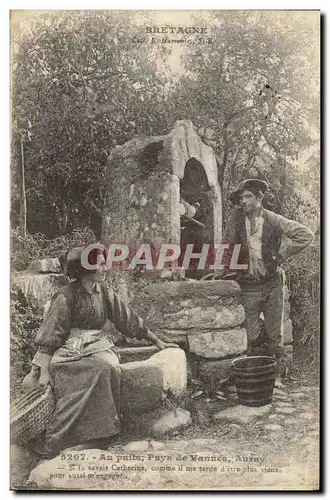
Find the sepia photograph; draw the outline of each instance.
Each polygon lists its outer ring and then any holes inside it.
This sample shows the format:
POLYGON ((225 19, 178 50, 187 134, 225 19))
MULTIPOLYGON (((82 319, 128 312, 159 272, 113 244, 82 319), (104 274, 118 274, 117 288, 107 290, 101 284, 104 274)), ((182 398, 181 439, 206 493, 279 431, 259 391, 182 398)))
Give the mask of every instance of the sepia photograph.
POLYGON ((51 491, 320 491, 320 294, 320 161, 320 65, 321 12, 317 10, 10 10, 10 411, 10 490, 51 491))

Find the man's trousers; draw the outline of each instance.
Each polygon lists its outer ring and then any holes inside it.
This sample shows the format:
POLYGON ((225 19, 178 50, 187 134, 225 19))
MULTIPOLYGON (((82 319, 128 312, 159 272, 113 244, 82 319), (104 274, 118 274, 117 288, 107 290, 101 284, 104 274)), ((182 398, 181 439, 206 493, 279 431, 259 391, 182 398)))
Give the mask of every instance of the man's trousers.
POLYGON ((277 272, 274 276, 260 280, 242 281, 240 284, 242 292, 242 301, 245 311, 245 327, 247 331, 248 341, 248 354, 252 355, 260 354, 260 314, 263 313, 264 317, 264 323, 265 335, 267 343, 267 351, 269 355, 274 355, 280 359, 283 355, 283 334, 284 312, 284 298, 285 276, 283 269, 279 268, 277 272))

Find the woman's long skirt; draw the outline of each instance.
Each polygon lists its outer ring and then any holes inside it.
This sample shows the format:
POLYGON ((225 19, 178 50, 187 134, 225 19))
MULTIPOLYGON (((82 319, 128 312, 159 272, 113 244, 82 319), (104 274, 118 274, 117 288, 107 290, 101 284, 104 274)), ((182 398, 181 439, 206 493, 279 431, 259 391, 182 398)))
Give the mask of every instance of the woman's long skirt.
POLYGON ((110 437, 120 433, 120 368, 118 358, 114 351, 110 349, 102 352, 96 352, 80 359, 57 362, 50 362, 50 373, 52 378, 55 401, 55 410, 49 422, 45 436, 45 455, 56 455, 63 449, 95 439, 110 437))

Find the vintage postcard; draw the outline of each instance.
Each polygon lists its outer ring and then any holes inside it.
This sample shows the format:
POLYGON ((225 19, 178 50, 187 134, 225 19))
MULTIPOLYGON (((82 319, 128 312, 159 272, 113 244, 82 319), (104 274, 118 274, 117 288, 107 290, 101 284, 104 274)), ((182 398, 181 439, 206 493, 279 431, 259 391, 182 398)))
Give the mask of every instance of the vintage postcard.
POLYGON ((320 11, 186 11, 46 10, 42 11, 11 11, 11 283, 10 380, 11 490, 78 490, 277 491, 320 490, 319 414, 320 276, 320 11))

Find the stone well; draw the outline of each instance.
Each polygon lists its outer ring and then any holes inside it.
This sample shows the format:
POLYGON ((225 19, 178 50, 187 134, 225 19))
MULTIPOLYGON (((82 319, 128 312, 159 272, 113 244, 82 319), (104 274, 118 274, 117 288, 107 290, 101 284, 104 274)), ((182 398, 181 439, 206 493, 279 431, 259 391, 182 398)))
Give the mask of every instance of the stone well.
MULTIPOLYGON (((133 253, 142 244, 149 244, 157 252, 162 243, 179 244, 183 255, 187 244, 192 244, 196 253, 206 244, 213 245, 222 241, 222 200, 218 177, 217 163, 213 149, 202 141, 191 121, 183 120, 177 122, 167 135, 152 137, 137 136, 125 144, 115 147, 110 154, 107 174, 108 182, 103 210, 102 231, 102 242, 126 244, 133 253)), ((193 266, 181 276, 181 281, 174 281, 176 271, 182 263, 182 258, 171 263, 161 272, 154 269, 136 275, 134 280, 123 264, 122 271, 128 284, 131 305, 154 331, 177 341, 187 351, 190 373, 197 364, 230 359, 245 352, 247 347, 246 331, 242 326, 244 319, 244 310, 239 301, 240 287, 234 282, 204 282, 186 278, 199 278, 204 274, 193 266)), ((204 275, 210 271, 205 268, 204 275)))
MULTIPOLYGON (((102 222, 102 243, 126 244, 133 253, 142 244, 150 244, 157 254, 162 243, 179 244, 182 250, 191 243, 196 251, 204 244, 214 245, 221 242, 222 232, 222 200, 216 158, 212 148, 203 143, 191 121, 183 120, 177 122, 168 134, 154 137, 136 136, 128 142, 113 149, 109 158, 102 222)), ((181 263, 180 259, 171 263, 163 270, 127 270, 127 262, 123 262, 109 272, 109 280, 115 291, 143 317, 150 328, 178 342, 188 355, 188 368, 191 374, 210 382, 222 380, 229 375, 231 358, 244 354, 247 348, 247 337, 244 327, 244 310, 240 302, 240 287, 235 281, 198 281, 202 274, 210 273, 208 269, 201 271, 193 267, 184 273, 179 272, 181 263)), ((42 307, 65 282, 58 259, 45 259, 33 263, 27 271, 13 276, 12 284, 32 306, 42 307)), ((153 347, 138 347, 136 343, 132 342, 121 348, 123 362, 140 362, 149 358, 155 351, 153 347)), ((292 325, 289 319, 289 305, 287 300, 284 334, 287 358, 292 360, 292 325)), ((121 335, 109 324, 109 333, 121 335)))
POLYGON ((132 301, 132 305, 145 319, 148 325, 156 332, 176 341, 186 350, 188 357, 188 368, 192 377, 201 377, 206 374, 204 378, 206 382, 215 382, 228 377, 230 370, 230 361, 245 352, 247 348, 247 339, 246 330, 242 327, 245 317, 243 307, 240 303, 240 287, 235 281, 207 281, 188 280, 173 282, 156 282, 139 289, 132 301), (218 369, 218 373, 213 372, 218 369))

